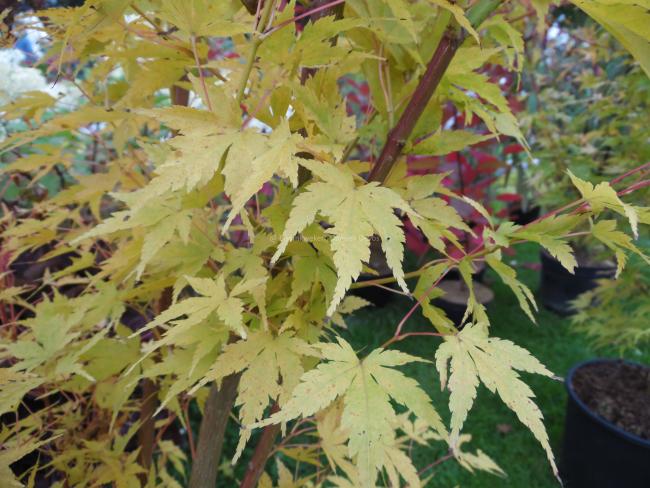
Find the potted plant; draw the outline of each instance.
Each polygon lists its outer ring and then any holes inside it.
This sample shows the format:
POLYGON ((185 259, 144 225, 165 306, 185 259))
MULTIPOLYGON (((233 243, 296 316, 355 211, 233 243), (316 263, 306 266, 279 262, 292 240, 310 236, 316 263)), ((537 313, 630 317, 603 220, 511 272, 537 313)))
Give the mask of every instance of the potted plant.
MULTIPOLYGON (((620 48, 614 38, 580 15, 582 28, 557 22, 554 37, 546 39, 543 52, 536 56, 539 62, 528 83, 531 94, 529 106, 532 110, 530 135, 537 162, 529 168, 528 186, 534 189, 544 212, 567 204, 576 194, 571 174, 596 182, 613 180, 613 187, 619 191, 626 185, 646 178, 649 167, 637 172, 627 173, 650 158, 650 151, 647 141, 650 136, 650 126, 646 123, 650 97, 650 83, 642 68, 635 64, 620 48), (614 173, 624 176, 612 178, 614 173)), ((574 243, 576 263, 565 263, 551 252, 542 250, 540 296, 544 306, 562 315, 572 314, 571 302, 582 293, 594 287, 599 279, 616 275, 616 264, 607 257, 607 245, 578 236, 574 243)), ((649 193, 645 190, 634 196, 636 202, 644 202, 649 193)))
MULTIPOLYGON (((409 175, 399 169, 412 145, 458 136, 458 131, 431 131, 431 122, 448 101, 481 119, 492 135, 524 140, 516 119, 498 86, 479 70, 487 63, 511 66, 520 55, 528 7, 519 1, 479 0, 467 8, 448 2, 316 2, 298 14, 295 2, 178 0, 118 2, 96 0, 77 8, 38 13, 46 45, 42 69, 69 79, 85 95, 83 105, 59 112, 60 101, 43 91, 28 93, 2 108, 4 119, 22 119, 26 125, 0 141, 0 150, 12 153, 12 172, 37 173, 26 156, 45 138, 70 133, 86 136, 101 154, 51 144, 39 147, 44 156, 57 158, 60 150, 97 166, 96 174, 86 174, 75 164, 65 170, 73 181, 64 191, 37 202, 29 214, 9 213, 2 219, 3 274, 20 253, 52 242, 56 253, 75 252, 81 257, 65 268, 0 293, 0 306, 10 319, 0 329, 0 409, 9 425, 1 430, 0 473, 9 484, 152 486, 254 486, 293 485, 374 487, 378 484, 421 486, 436 465, 454 459, 464 468, 502 474, 501 468, 484 452, 468 449, 464 426, 481 384, 501 398, 538 440, 553 473, 558 474, 541 413, 520 372, 553 378, 553 373, 522 347, 496 336, 473 288, 474 263, 484 260, 515 293, 523 310, 534 320, 535 298, 501 257, 504 249, 527 241, 565 250, 577 227, 592 219, 594 236, 606 240, 619 258, 638 252, 621 223, 646 224, 648 208, 632 205, 614 219, 604 217, 601 205, 617 209, 621 201, 607 184, 606 198, 588 193, 572 204, 581 208, 580 216, 561 209, 526 228, 497 223, 481 203, 445 188, 442 174, 409 175), (379 347, 349 343, 343 336, 344 314, 359 304, 347 294, 369 260, 372 236, 378 235, 394 282, 407 294, 415 295, 413 305, 379 347), (471 206, 486 220, 481 243, 459 257, 445 256, 408 274, 403 270, 404 215, 426 234, 447 233, 469 225, 441 195, 471 206), (436 317, 427 300, 450 270, 458 270, 468 289, 465 327, 461 331, 436 317), (367 78, 377 114, 359 128, 346 112, 338 81, 351 72, 367 78), (444 423, 424 388, 400 367, 433 361, 449 398, 450 422, 444 423), (410 449, 414 445, 443 447, 435 463, 420 466, 410 449), (212 37, 229 37, 236 55, 209 60, 212 37), (398 349, 405 340, 431 341, 431 354, 422 359, 398 349), (22 418, 14 415, 25 396, 38 392, 46 405, 22 418), (432 327, 414 332, 408 320, 422 306, 432 327), (348 159, 359 142, 372 148, 362 162, 348 159), (30 451, 38 454, 24 473, 11 468, 30 451), (20 302, 29 312, 19 317, 10 314, 20 302), (222 461, 239 458, 236 475, 222 461), (59 291, 72 283, 78 285, 69 297, 59 291), (238 437, 237 446, 226 445, 227 432, 238 437), (414 292, 405 281, 418 278, 414 292)), ((644 9, 627 3, 614 6, 627 16, 650 17, 644 9)), ((575 177, 575 184, 584 190, 590 183, 575 177)), ((640 188, 630 186, 623 199, 640 188)))
MULTIPOLYGON (((650 400, 650 366, 620 359, 595 359, 575 365, 565 379, 568 395, 561 463, 562 477, 570 487, 588 486, 593 488, 615 486, 638 487, 647 486, 650 481, 650 468, 647 462, 650 451, 650 418, 647 411, 650 400)), ((649 310, 650 274, 636 259, 618 280, 601 280, 598 287, 580 296, 575 302, 577 312, 572 319, 575 329, 590 338, 596 346, 613 348, 621 353, 637 350, 650 339, 650 326, 647 319, 649 310)))

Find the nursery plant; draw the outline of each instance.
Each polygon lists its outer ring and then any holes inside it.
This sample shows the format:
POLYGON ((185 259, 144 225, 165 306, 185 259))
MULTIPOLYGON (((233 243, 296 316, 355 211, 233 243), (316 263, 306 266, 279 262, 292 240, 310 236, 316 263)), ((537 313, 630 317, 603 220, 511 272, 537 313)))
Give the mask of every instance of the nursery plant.
MULTIPOLYGON (((622 353, 637 348, 644 348, 650 339, 650 326, 647 320, 650 310, 648 300, 648 293, 650 289, 650 275, 647 268, 634 259, 617 280, 603 279, 596 288, 581 295, 574 302, 577 313, 571 318, 575 331, 584 334, 592 340, 597 347, 614 347, 622 353)), ((648 249, 647 238, 645 249, 648 249)))
MULTIPOLYGON (((572 319, 575 332, 586 334, 596 347, 614 349, 620 356, 625 352, 637 361, 628 361, 618 358, 595 358, 575 365, 567 375, 566 382, 568 397, 561 461, 562 476, 567 482, 575 486, 589 485, 595 488, 615 484, 626 486, 642 486, 650 482, 650 471, 646 462, 650 449, 650 418, 646 409, 650 398, 647 385, 650 378, 650 368, 642 361, 647 357, 650 329, 647 322, 649 274, 647 266, 641 266, 634 257, 617 280, 602 279, 596 288, 580 295, 574 302, 576 313, 572 319), (583 450, 577 446, 592 446, 583 450)), ((641 247, 647 248, 647 236, 641 236, 641 247)))
MULTIPOLYGON (((536 157, 535 164, 531 164, 528 171, 528 186, 533 190, 535 200, 547 210, 562 206, 573 200, 576 190, 567 171, 593 182, 611 181, 650 160, 648 114, 650 103, 650 80, 642 69, 617 42, 614 37, 586 18, 577 24, 563 24, 553 39, 548 39, 543 53, 540 48, 530 51, 530 61, 537 64, 525 77, 531 94, 528 101, 530 117, 526 117, 529 128, 529 139, 536 157)), ((598 250, 593 241, 586 238, 577 252, 584 262, 596 260, 598 250)), ((649 192, 645 190, 630 196, 628 201, 646 202, 649 192)), ((635 175, 643 180, 644 172, 635 175)))
MULTIPOLYGON (((617 43, 613 37, 589 20, 584 14, 573 15, 569 22, 563 13, 556 18, 554 35, 547 38, 542 48, 527 50, 529 61, 534 68, 524 73, 525 91, 530 92, 527 101, 530 115, 523 118, 535 158, 532 162, 519 162, 518 170, 524 163, 527 167, 524 179, 529 192, 545 211, 565 205, 575 198, 576 192, 568 170, 579 177, 593 182, 618 181, 631 171, 629 183, 645 180, 649 167, 635 171, 639 163, 648 161, 648 108, 650 101, 650 82, 643 70, 617 43)), ((615 264, 608 256, 607 247, 585 235, 577 237, 573 243, 579 267, 573 278, 547 253, 542 253, 541 301, 547 307, 561 314, 574 312, 572 301, 582 293, 595 287, 598 280, 615 276, 615 264)), ((648 188, 630 195, 629 203, 648 201, 648 188)))
MULTIPOLYGON (((641 225, 650 223, 650 209, 626 201, 649 180, 626 184, 635 171, 596 186, 570 172, 577 199, 524 226, 497 223, 480 203, 443 186, 445 174, 407 175, 405 156, 414 144, 470 145, 470 133, 439 128, 441 106, 451 102, 470 119, 479 118, 491 135, 528 145, 498 84, 479 71, 487 63, 520 70, 524 29, 535 14, 542 25, 550 2, 357 0, 312 1, 297 15, 294 1, 92 0, 77 8, 36 11, 31 28, 43 30, 49 40, 40 67, 55 81, 74 83, 86 101, 70 111, 45 91, 31 91, 2 108, 4 120, 21 120, 25 127, 12 132, 0 143, 7 174, 23 178, 23 186, 54 170, 64 174, 64 190, 4 208, 2 243, 2 301, 0 479, 13 485, 88 486, 395 486, 427 484, 433 466, 453 458, 467 469, 503 473, 497 462, 469 443, 463 428, 481 384, 500 397, 539 442, 553 472, 558 474, 540 411, 520 372, 555 376, 525 349, 499 337, 499 325, 475 299, 471 283, 476 263, 483 260, 509 285, 532 322, 536 306, 533 295, 501 258, 503 249, 525 242, 537 242, 571 271, 577 264, 568 241, 580 232, 607 245, 623 270, 628 253, 642 254, 632 239, 641 225), (353 286, 370 286, 394 281, 414 304, 380 348, 355 350, 338 334, 345 316, 365 303, 347 294, 353 286), (403 271, 404 215, 433 242, 469 226, 443 196, 469 204, 486 219, 480 244, 457 255, 446 254, 408 274, 403 271), (470 290, 462 331, 432 312, 429 331, 410 331, 408 319, 418 307, 430 309, 429 296, 449 270, 456 269, 470 290), (359 124, 347 114, 337 81, 350 74, 368 79, 374 112, 359 124), (450 422, 444 422, 420 384, 399 369, 410 363, 427 363, 449 393, 450 422), (370 242, 379 242, 392 277, 355 283, 370 258, 370 242), (448 445, 448 453, 428 466, 415 466, 409 456, 411 443, 448 445), (398 350, 401 340, 430 340, 431 355, 417 358, 398 350), (234 55, 208 60, 210 41, 228 37, 234 55), (237 423, 240 439, 235 452, 222 452, 227 423, 237 423), (27 265, 62 257, 58 266, 20 277, 27 265), (242 479, 224 481, 230 460, 246 465, 242 479), (371 141, 368 160, 350 160, 355 146, 371 141), (197 432, 192 429, 189 412, 198 405, 203 415, 197 432), (57 143, 61 134, 92 145, 57 143)), ((648 71, 648 1, 575 0, 575 4, 604 25, 648 71)))

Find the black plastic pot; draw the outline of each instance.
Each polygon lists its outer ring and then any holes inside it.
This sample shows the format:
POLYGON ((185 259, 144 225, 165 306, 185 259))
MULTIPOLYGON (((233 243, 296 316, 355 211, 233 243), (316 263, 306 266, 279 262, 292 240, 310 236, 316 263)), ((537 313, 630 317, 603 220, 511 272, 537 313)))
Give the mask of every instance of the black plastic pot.
POLYGON ((597 359, 581 363, 573 367, 566 378, 566 386, 568 394, 564 438, 560 466, 561 476, 566 488, 650 488, 650 441, 627 432, 591 411, 576 394, 572 382, 575 372, 582 367, 589 364, 608 362, 613 360, 597 359))
POLYGON ((615 267, 608 264, 597 266, 580 266, 575 269, 575 274, 570 273, 554 258, 547 252, 543 250, 541 254, 541 276, 540 293, 543 306, 562 316, 566 316, 573 313, 571 302, 584 292, 594 289, 599 279, 615 277, 615 267))

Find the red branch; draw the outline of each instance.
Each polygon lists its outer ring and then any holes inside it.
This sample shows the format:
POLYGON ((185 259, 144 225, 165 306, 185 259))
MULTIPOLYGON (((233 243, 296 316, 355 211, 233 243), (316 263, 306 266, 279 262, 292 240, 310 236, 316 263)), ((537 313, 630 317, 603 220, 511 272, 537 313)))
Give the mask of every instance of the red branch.
POLYGON ((440 42, 414 92, 399 120, 395 126, 389 133, 385 144, 379 157, 368 176, 368 180, 382 182, 386 179, 391 169, 395 163, 415 126, 440 82, 462 40, 462 35, 456 36, 446 32, 440 42))
MULTIPOLYGON (((276 438, 280 431, 280 424, 272 424, 265 427, 255 449, 253 456, 248 464, 247 471, 240 485, 240 488, 255 488, 264 470, 268 458, 273 450, 276 438)), ((276 403, 271 410, 271 414, 280 410, 276 403)))

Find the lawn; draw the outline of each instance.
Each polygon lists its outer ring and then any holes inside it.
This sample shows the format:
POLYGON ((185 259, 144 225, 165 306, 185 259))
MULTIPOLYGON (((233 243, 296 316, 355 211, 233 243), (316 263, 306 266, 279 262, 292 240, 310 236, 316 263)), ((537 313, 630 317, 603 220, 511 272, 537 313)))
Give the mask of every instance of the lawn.
MULTIPOLYGON (((471 473, 463 469, 453 460, 443 463, 430 473, 434 476, 427 486, 449 488, 458 486, 464 488, 555 488, 560 486, 553 476, 543 450, 533 436, 497 397, 481 385, 475 404, 466 421, 464 431, 473 435, 470 449, 481 449, 495 460, 507 474, 506 479, 479 472, 471 473)), ((495 299, 487 310, 492 322, 491 335, 511 340, 530 351, 558 376, 563 377, 575 363, 598 356, 616 357, 615 351, 595 350, 584 337, 571 331, 570 321, 542 308, 537 315, 537 324, 533 324, 520 309, 513 293, 493 273, 487 272, 485 280, 495 292, 495 299)), ((393 300, 383 307, 368 307, 347 318, 348 330, 340 334, 362 354, 382 345, 394 332, 396 325, 414 303, 411 299, 395 294, 393 300)), ((523 379, 531 385, 543 414, 553 450, 559 463, 562 439, 564 415, 567 397, 563 382, 522 372, 523 379)), ((441 392, 437 372, 433 363, 404 366, 403 371, 418 381, 432 397, 436 408, 448 424, 448 392, 441 392)), ((521 279, 535 292, 539 286, 539 272, 533 269, 538 262, 538 248, 533 245, 521 245, 515 256, 506 258, 516 268, 521 279)), ((433 337, 407 339, 393 346, 413 355, 432 360, 440 339, 433 337)), ((429 448, 414 447, 412 454, 416 466, 421 469, 446 453, 445 446, 440 443, 429 448)), ((227 461, 222 464, 222 486, 235 486, 244 473, 246 464, 243 460, 233 467, 227 461)), ((419 312, 412 314, 403 331, 429 330, 431 326, 419 312)), ((226 435, 225 452, 228 457, 234 450, 239 432, 236 424, 231 421, 226 435)), ((627 359, 650 363, 650 354, 636 351, 626 354, 627 359)), ((250 456, 259 436, 259 432, 255 432, 245 451, 244 459, 250 456)), ((266 469, 272 473, 276 472, 276 465, 270 461, 266 469)), ((194 427, 198 430, 198 412, 194 412, 194 427)), ((284 458, 288 466, 296 468, 291 460, 284 458)), ((407 267, 414 269, 416 264, 407 262, 407 267)), ((414 289, 415 281, 409 286, 414 289)))
MULTIPOLYGON (((543 450, 531 434, 501 400, 481 386, 478 397, 465 425, 465 431, 473 435, 472 446, 480 448, 494 459, 508 474, 505 479, 481 473, 472 474, 459 467, 453 460, 439 465, 429 486, 452 487, 487 487, 542 488, 559 486, 550 469, 543 450)), ((495 292, 495 299, 488 310, 492 323, 491 330, 492 335, 508 339, 529 350, 557 375, 563 377, 576 362, 599 356, 615 356, 615 351, 594 350, 583 336, 573 333, 570 329, 570 321, 542 308, 539 313, 537 325, 533 324, 520 309, 512 292, 491 272, 485 278, 495 292)), ((380 345, 393 334, 396 325, 413 303, 409 298, 397 296, 394 300, 380 309, 372 307, 358 312, 348 320, 349 330, 343 334, 356 348, 370 350, 380 345)), ((524 380, 530 384, 537 397, 537 402, 543 412, 552 447, 559 462, 562 440, 566 393, 562 382, 523 373, 524 380)), ((447 392, 441 392, 437 372, 432 364, 421 364, 403 368, 407 373, 419 381, 431 395, 439 412, 448 421, 447 392)), ((524 245, 511 260, 524 282, 534 291, 538 289, 539 273, 525 264, 538 263, 537 247, 524 245)), ((438 338, 408 338, 396 346, 405 352, 432 360, 438 338)), ((432 449, 414 448, 414 461, 420 469, 444 454, 445 447, 441 445, 432 449)), ((430 327, 424 317, 415 313, 405 325, 405 331, 424 330, 430 327)), ((637 351, 626 354, 629 359, 648 362, 649 355, 637 351)))

